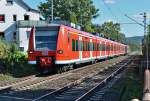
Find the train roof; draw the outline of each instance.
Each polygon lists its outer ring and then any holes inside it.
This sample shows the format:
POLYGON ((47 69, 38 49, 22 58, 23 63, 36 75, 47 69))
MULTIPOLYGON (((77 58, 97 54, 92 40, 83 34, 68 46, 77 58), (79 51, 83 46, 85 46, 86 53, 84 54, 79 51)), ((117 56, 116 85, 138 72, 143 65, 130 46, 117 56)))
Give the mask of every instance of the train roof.
MULTIPOLYGON (((102 40, 106 40, 110 42, 114 42, 114 43, 123 45, 125 44, 123 44, 119 42, 114 41, 106 38, 95 35, 94 35, 90 33, 79 30, 65 25, 60 25, 65 27, 66 27, 66 28, 71 30, 72 31, 77 31, 81 34, 82 32, 82 35, 89 37, 101 38, 102 40)), ((125 45, 125 46, 126 46, 127 45, 125 45)))
POLYGON ((59 29, 61 26, 66 28, 71 31, 78 31, 78 33, 87 37, 91 37, 100 38, 103 40, 106 40, 110 42, 114 42, 115 44, 119 44, 123 45, 127 46, 126 45, 119 42, 114 41, 100 36, 94 35, 90 33, 83 31, 82 31, 78 29, 72 28, 72 27, 61 24, 55 24, 51 23, 53 24, 48 24, 48 26, 46 26, 36 27, 36 30, 44 30, 44 31, 52 29, 50 30, 59 30, 59 29))

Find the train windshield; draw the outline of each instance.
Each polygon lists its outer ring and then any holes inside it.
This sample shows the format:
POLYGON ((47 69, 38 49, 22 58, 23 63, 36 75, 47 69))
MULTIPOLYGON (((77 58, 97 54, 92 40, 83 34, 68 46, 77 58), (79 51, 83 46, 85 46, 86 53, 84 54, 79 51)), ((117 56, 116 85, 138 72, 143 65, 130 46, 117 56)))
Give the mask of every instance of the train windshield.
POLYGON ((60 30, 56 27, 52 27, 54 28, 47 27, 49 28, 36 28, 35 37, 35 46, 36 50, 50 50, 55 51, 56 49, 57 42, 58 32, 60 30))

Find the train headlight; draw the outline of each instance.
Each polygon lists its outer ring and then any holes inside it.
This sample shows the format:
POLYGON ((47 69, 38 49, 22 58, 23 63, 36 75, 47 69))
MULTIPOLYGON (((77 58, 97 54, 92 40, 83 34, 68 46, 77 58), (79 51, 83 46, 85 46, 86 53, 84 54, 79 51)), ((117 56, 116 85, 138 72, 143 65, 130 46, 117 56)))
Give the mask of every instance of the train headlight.
POLYGON ((57 53, 59 54, 63 54, 63 50, 58 50, 57 53))
POLYGON ((29 51, 29 54, 35 53, 33 51, 29 51))

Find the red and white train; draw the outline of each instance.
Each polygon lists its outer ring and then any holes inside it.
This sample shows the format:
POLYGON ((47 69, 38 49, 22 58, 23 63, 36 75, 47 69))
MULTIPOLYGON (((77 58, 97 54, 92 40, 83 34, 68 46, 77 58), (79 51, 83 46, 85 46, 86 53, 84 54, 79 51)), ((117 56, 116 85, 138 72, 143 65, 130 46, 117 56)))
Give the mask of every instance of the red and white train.
POLYGON ((41 72, 48 70, 61 68, 64 66, 69 65, 74 65, 83 63, 92 62, 102 59, 126 54, 127 52, 127 45, 107 39, 102 37, 96 36, 86 32, 81 31, 77 29, 60 24, 51 24, 51 25, 44 27, 33 27, 31 31, 29 40, 28 59, 28 63, 31 64, 37 64, 40 71, 41 72))

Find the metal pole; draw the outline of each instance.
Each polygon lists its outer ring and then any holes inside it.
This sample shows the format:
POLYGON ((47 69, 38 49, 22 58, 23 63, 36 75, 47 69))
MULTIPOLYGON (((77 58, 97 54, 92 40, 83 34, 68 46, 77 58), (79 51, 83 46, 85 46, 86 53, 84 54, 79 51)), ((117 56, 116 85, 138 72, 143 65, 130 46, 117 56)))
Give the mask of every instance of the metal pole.
POLYGON ((53 8, 54 4, 53 6, 53 0, 51 0, 51 20, 52 22, 54 18, 53 15, 53 8))
POLYGON ((144 22, 143 20, 144 24, 144 34, 145 38, 147 38, 146 41, 146 49, 147 61, 147 70, 149 66, 149 62, 148 59, 149 61, 148 54, 149 56, 148 51, 148 47, 149 49, 148 44, 148 37, 147 30, 147 26, 146 22, 147 18, 145 11, 143 16, 144 18, 144 22), (147 37, 146 37, 146 36, 147 36, 147 37))

